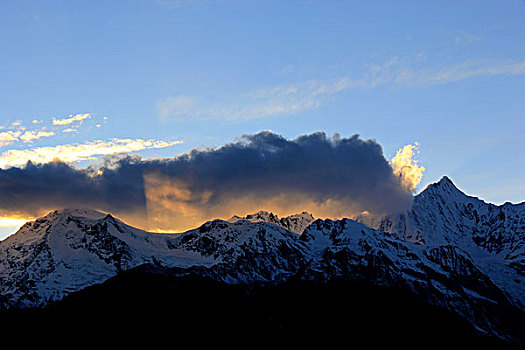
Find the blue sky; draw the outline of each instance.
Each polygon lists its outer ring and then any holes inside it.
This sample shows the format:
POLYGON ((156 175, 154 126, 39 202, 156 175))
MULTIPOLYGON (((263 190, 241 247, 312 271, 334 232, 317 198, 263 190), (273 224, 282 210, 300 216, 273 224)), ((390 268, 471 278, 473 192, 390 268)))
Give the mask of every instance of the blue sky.
POLYGON ((222 145, 244 135, 270 130, 289 138, 317 131, 348 136, 356 133, 379 141, 388 160, 404 145, 419 142, 418 162, 426 168, 419 190, 447 174, 463 191, 495 203, 525 201, 525 164, 523 160, 525 138, 525 2, 521 1, 213 1, 154 1, 2 1, 0 6, 0 158, 11 150, 24 151, 68 145, 123 146, 145 157, 171 157, 197 147, 222 145), (89 116, 59 123, 79 115, 89 116))

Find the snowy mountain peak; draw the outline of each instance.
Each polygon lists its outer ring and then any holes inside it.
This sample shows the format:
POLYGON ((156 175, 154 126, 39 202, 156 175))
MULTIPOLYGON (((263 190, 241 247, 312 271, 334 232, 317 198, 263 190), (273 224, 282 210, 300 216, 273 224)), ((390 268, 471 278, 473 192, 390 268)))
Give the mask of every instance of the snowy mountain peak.
POLYGON ((438 183, 439 184, 449 184, 454 185, 450 178, 447 176, 446 175, 442 176, 442 177, 438 183))
POLYGON ((309 226, 315 219, 311 214, 305 211, 301 213, 288 216, 280 219, 277 215, 270 212, 264 211, 260 211, 253 214, 249 214, 244 217, 241 217, 236 215, 232 217, 227 221, 232 223, 236 222, 240 220, 247 220, 253 222, 263 222, 280 226, 285 228, 295 233, 301 234, 305 228, 309 226))
POLYGON ((66 219, 69 218, 81 218, 91 220, 99 220, 110 214, 103 213, 92 209, 84 208, 63 208, 65 209, 56 210, 39 219, 40 220, 44 219, 49 221, 66 219))
POLYGON ((433 187, 438 188, 443 191, 450 192, 456 191, 461 192, 455 185, 452 180, 448 177, 447 176, 443 176, 437 183, 432 184, 431 186, 433 185, 433 187))
POLYGON ((468 197, 467 195, 457 188, 450 178, 443 176, 438 182, 428 185, 416 198, 420 196, 423 197, 427 196, 431 196, 435 197, 438 196, 447 199, 452 196, 453 197, 468 197))

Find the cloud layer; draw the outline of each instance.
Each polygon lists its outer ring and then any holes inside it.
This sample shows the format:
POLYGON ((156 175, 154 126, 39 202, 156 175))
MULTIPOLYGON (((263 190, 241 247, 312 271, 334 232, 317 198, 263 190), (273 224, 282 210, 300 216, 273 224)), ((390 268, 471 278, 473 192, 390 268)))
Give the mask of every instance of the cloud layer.
POLYGON ((354 217, 365 211, 378 215, 405 210, 411 205, 412 195, 395 174, 383 155, 380 145, 372 140, 363 140, 357 135, 346 138, 328 137, 323 133, 316 133, 289 140, 270 132, 263 132, 253 135, 245 135, 238 141, 218 148, 198 150, 173 158, 157 160, 143 160, 137 157, 127 157, 109 161, 97 169, 77 169, 60 161, 37 165, 30 163, 24 167, 0 170, 0 216, 19 215, 35 216, 59 207, 90 207, 115 213, 131 223, 148 229, 171 230, 184 230, 195 226, 207 220, 219 217, 226 218, 234 214, 242 215, 254 210, 265 209, 284 214, 308 210, 320 217, 354 217))

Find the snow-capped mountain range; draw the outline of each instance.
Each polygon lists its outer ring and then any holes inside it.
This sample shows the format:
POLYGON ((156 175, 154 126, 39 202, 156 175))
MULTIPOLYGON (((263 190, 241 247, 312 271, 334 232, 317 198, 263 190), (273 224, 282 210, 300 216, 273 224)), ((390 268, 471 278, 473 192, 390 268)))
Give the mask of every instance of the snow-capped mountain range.
POLYGON ((0 242, 0 309, 43 307, 68 295, 92 285, 104 282, 121 272, 142 265, 175 269, 181 275, 192 273, 231 284, 277 283, 291 278, 318 281, 337 279, 372 281, 376 285, 406 287, 429 302, 457 313, 473 324, 480 332, 515 342, 516 335, 508 330, 508 315, 517 315, 521 320, 525 311, 525 203, 514 205, 509 203, 497 206, 466 195, 457 189, 449 178, 445 177, 416 196, 411 210, 402 214, 386 217, 376 222, 366 222, 366 217, 359 220, 316 220, 306 212, 284 218, 265 212, 223 220, 210 221, 197 228, 181 234, 156 234, 134 228, 108 214, 86 209, 67 209, 53 212, 35 221, 26 223, 17 233, 0 242))

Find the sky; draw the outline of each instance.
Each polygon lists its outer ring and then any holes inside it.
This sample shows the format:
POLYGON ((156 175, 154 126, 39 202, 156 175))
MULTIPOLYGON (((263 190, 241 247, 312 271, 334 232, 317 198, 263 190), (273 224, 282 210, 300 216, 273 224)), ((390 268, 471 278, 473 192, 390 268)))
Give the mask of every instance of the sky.
MULTIPOLYGON (((243 141, 243 135, 256 135, 269 130, 289 141, 318 132, 350 139, 355 133, 380 145, 385 159, 392 160, 399 150, 410 144, 415 161, 424 170, 414 189, 415 194, 447 174, 462 191, 496 204, 525 201, 525 164, 522 159, 525 146, 525 1, 297 1, 214 0, 58 1, 3 1, 0 5, 0 169, 23 168, 28 161, 45 164, 58 159, 79 169, 102 164, 104 157, 128 152, 146 159, 170 159, 194 150, 203 150, 243 141)), ((16 226, 30 214, 12 216, 0 212, 0 236, 16 231, 16 226)))

